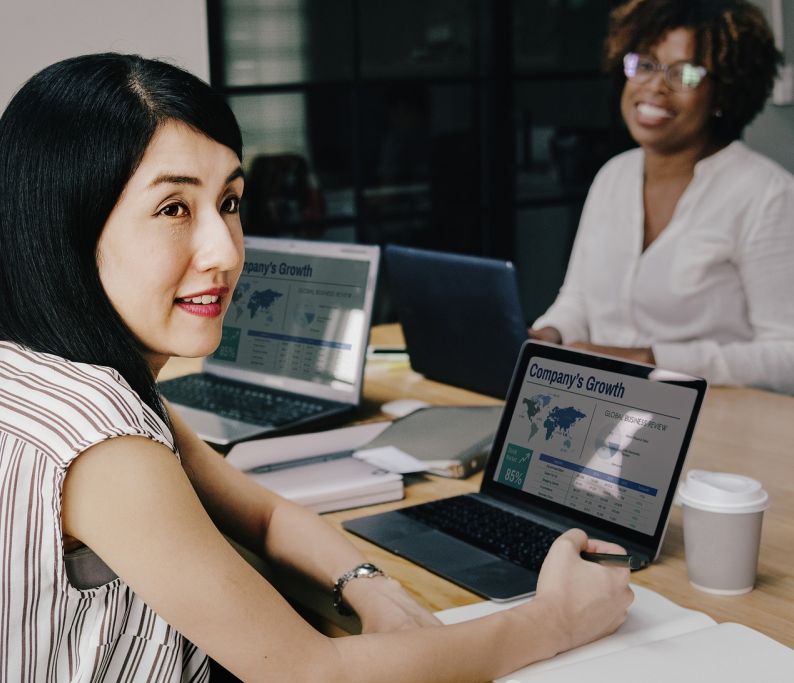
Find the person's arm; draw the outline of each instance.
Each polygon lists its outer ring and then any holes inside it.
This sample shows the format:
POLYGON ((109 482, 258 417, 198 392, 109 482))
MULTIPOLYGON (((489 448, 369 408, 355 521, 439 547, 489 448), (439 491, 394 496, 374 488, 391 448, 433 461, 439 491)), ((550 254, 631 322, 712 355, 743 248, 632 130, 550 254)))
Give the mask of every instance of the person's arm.
MULTIPOLYGON (((299 572, 330 590, 341 574, 368 560, 354 545, 316 514, 256 484, 249 477, 227 464, 225 460, 192 432, 175 411, 169 412, 185 470, 205 509, 221 531, 253 552, 288 570, 299 572)), ((343 592, 344 601, 360 616, 363 631, 390 630, 418 625, 439 623, 433 615, 419 606, 396 581, 378 577, 370 579, 349 581, 343 592)))
POLYGON ((589 336, 588 313, 585 295, 584 270, 583 265, 586 258, 586 217, 583 213, 569 260, 564 281, 554 302, 545 313, 535 320, 529 331, 529 337, 555 343, 567 343, 574 340, 587 340, 589 336))
POLYGON ((626 359, 633 362, 637 362, 655 365, 656 361, 652 347, 623 347, 594 344, 587 342, 573 342, 568 345, 572 348, 604 354, 626 359))
POLYGON ((794 181, 769 187, 765 196, 759 203, 760 211, 751 229, 743 235, 735 261, 744 292, 748 316, 754 339, 744 342, 721 342, 716 339, 654 343, 652 348, 657 365, 703 377, 714 384, 731 385, 751 385, 790 393, 794 392, 794 276, 794 181))
POLYGON ((538 328, 530 327, 528 330, 528 335, 530 339, 547 342, 555 344, 562 344, 562 336, 560 332, 557 328, 550 326, 545 326, 538 328))
MULTIPOLYGON (((71 464, 64 484, 62 513, 64 532, 87 544, 151 607, 173 627, 243 680, 293 680, 400 683, 411 681, 484 681, 610 632, 622 621, 631 598, 627 570, 588 563, 579 558, 580 550, 612 552, 612 545, 588 542, 582 531, 569 532, 556 542, 541 576, 537 598, 521 607, 463 624, 417 628, 329 640, 312 629, 263 578, 236 553, 218 530, 203 507, 180 463, 166 447, 142 437, 118 437, 89 448, 71 464)), ((225 491, 228 498, 249 500, 243 489, 225 491)), ((316 540, 310 535, 299 540, 309 548, 316 540)), ((306 533, 307 526, 299 525, 294 535, 306 533)))
POLYGON ((589 317, 586 298, 586 283, 584 279, 584 265, 587 258, 587 245, 590 235, 595 228, 596 217, 599 213, 599 205, 604 202, 602 177, 600 172, 589 191, 580 219, 576 235, 568 263, 564 280, 557 297, 552 305, 534 322, 529 330, 529 338, 557 343, 569 343, 573 341, 587 341, 589 337, 589 317))

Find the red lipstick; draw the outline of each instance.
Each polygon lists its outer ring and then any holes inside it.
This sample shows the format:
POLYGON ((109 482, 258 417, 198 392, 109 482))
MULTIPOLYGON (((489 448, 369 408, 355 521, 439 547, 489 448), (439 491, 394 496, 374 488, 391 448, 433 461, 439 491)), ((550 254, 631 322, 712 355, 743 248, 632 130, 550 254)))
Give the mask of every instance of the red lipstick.
POLYGON ((208 289, 181 297, 175 298, 175 305, 187 313, 201 317, 213 318, 221 315, 223 309, 222 304, 223 298, 229 293, 229 288, 225 286, 208 289), (219 298, 216 302, 208 303, 195 303, 190 300, 202 296, 215 296, 219 298))

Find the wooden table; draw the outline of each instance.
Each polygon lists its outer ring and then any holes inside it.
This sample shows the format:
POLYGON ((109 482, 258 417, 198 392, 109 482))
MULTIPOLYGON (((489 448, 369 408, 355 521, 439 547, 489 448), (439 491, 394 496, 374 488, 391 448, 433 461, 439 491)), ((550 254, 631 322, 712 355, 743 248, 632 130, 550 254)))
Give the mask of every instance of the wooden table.
MULTIPOLYGON (((714 596, 692 588, 687 579, 682 536, 681 509, 674 508, 660 557, 653 565, 632 575, 632 581, 661 593, 681 605, 707 613, 719 622, 730 621, 742 623, 794 648, 794 398, 753 389, 720 387, 708 389, 685 469, 697 468, 741 473, 760 480, 770 495, 770 509, 765 512, 756 587, 751 593, 733 597, 714 596)), ((369 361, 364 389, 365 403, 363 413, 367 419, 378 419, 380 403, 397 398, 419 398, 432 403, 455 405, 492 404, 499 401, 460 389, 432 382, 413 372, 405 361, 369 361)), ((352 541, 428 608, 438 610, 476 602, 481 598, 405 560, 351 535, 352 541)), ((453 480, 432 476, 417 476, 406 480, 406 498, 402 501, 328 514, 326 518, 337 526, 345 519, 478 489, 481 475, 464 480, 453 480)), ((372 343, 393 344, 402 340, 398 326, 379 326, 373 330, 372 343)), ((196 366, 196 361, 170 362, 165 375, 179 374, 196 366)))

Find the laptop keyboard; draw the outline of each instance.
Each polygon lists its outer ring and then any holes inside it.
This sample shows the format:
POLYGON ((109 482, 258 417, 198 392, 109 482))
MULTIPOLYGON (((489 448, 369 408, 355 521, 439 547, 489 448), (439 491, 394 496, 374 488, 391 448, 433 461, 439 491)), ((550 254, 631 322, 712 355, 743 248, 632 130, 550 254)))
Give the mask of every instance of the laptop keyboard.
POLYGON ((327 409, 332 403, 318 399, 304 398, 265 388, 221 378, 207 374, 189 375, 160 383, 161 392, 169 401, 190 407, 207 411, 223 417, 263 426, 278 426, 298 421, 315 415, 327 409))
POLYGON ((471 496, 456 496, 398 510, 411 518, 504 559, 531 570, 538 571, 553 541, 559 536, 560 532, 533 522, 528 519, 483 502, 471 496))

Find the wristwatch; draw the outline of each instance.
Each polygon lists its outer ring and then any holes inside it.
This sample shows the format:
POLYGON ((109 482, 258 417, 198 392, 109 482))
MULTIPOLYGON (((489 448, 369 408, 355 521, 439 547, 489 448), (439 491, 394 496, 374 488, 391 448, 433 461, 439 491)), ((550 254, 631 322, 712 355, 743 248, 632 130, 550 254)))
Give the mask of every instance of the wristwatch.
POLYGON ((383 571, 372 563, 367 562, 358 565, 338 578, 334 584, 333 589, 333 605, 335 610, 342 616, 349 616, 353 614, 352 610, 344 604, 343 599, 342 592, 347 583, 354 579, 363 578, 388 577, 383 571))

